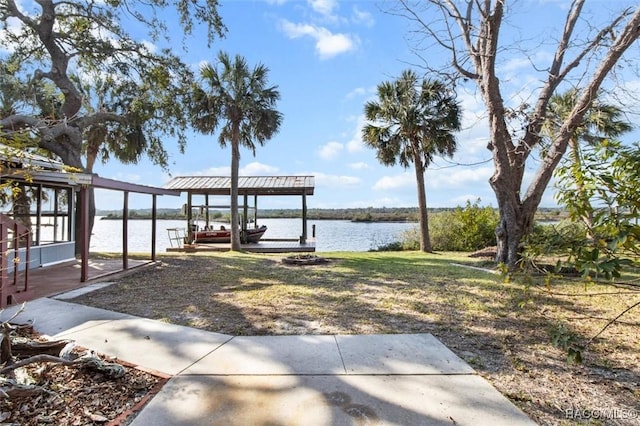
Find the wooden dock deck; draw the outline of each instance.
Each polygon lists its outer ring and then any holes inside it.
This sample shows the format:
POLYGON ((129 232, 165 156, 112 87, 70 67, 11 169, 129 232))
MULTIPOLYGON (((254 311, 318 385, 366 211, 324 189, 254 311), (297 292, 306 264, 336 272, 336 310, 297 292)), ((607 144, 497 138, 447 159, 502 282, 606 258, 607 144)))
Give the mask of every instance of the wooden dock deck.
MULTIPOLYGON (((113 279, 135 272, 147 266, 153 266, 155 262, 148 260, 128 259, 128 269, 122 270, 123 264, 122 259, 90 259, 89 264, 89 274, 87 282, 81 282, 80 260, 63 263, 58 265, 29 270, 28 276, 27 291, 12 293, 13 304, 31 301, 41 297, 47 297, 86 286, 95 282, 113 279)), ((20 287, 23 288, 24 270, 18 273, 20 287)), ((7 293, 11 293, 9 286, 7 293)))
MULTIPOLYGON (((316 252, 315 240, 301 243, 297 240, 277 240, 261 239, 259 243, 242 244, 241 248, 247 252, 260 253, 301 253, 316 252)), ((206 244, 197 244, 183 245, 179 247, 171 247, 167 248, 167 252, 179 252, 183 253, 204 252, 221 252, 230 250, 230 243, 208 243, 206 244)))

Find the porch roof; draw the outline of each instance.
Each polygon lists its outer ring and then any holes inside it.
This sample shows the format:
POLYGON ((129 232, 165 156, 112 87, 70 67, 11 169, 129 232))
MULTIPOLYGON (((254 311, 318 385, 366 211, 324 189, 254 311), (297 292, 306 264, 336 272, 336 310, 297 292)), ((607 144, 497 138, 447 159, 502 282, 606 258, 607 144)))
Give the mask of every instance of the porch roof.
POLYGON ((125 182, 101 177, 96 174, 72 171, 61 162, 23 150, 0 144, 0 162, 4 163, 9 167, 0 167, 0 178, 5 179, 12 179, 22 181, 28 180, 32 182, 39 183, 65 185, 75 187, 86 185, 98 188, 131 192, 144 194, 180 196, 180 191, 125 182))

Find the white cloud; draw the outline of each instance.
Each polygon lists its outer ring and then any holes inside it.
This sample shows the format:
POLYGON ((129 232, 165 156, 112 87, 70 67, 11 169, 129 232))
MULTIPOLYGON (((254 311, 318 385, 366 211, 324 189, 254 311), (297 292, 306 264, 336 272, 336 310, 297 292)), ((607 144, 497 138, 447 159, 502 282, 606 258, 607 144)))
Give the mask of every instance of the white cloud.
POLYGON ((473 138, 469 137, 463 132, 457 136, 457 150, 452 159, 437 159, 433 162, 436 164, 440 164, 444 162, 448 164, 457 164, 469 166, 472 165, 478 165, 485 162, 490 163, 492 156, 491 152, 486 148, 489 140, 487 136, 473 138))
POLYGON ((344 145, 338 142, 331 141, 322 146, 318 151, 320 157, 325 160, 329 160, 337 158, 344 149, 344 145))
MULTIPOLYGON (((240 168, 239 175, 244 176, 260 176, 277 174, 281 170, 277 167, 257 162, 252 162, 240 168)), ((205 169, 193 171, 181 171, 173 173, 173 176, 230 176, 231 171, 229 166, 220 166, 216 167, 210 167, 205 169)))
POLYGON ((427 169, 425 177, 425 182, 428 187, 441 189, 466 187, 473 184, 484 183, 488 185, 488 181, 494 170, 491 164, 483 167, 446 169, 439 170, 427 169))
POLYGON ((279 168, 265 164, 257 162, 253 162, 248 164, 240 169, 239 174, 245 176, 254 176, 273 175, 279 173, 279 168))
POLYGON ((230 176, 230 166, 220 166, 218 167, 211 167, 203 170, 192 172, 180 173, 176 173, 175 176, 230 176))
POLYGON ((406 172, 400 175, 392 176, 385 176, 380 179, 373 185, 372 190, 395 190, 403 188, 415 187, 416 183, 415 179, 415 175, 412 173, 406 172))
POLYGON ((356 121, 356 126, 352 135, 352 137, 347 143, 347 149, 350 153, 354 153, 363 151, 365 147, 364 143, 362 140, 362 129, 364 126, 366 121, 364 115, 359 115, 356 121))
POLYGON ((321 58, 330 58, 334 56, 354 50, 358 43, 357 39, 345 34, 333 34, 329 31, 321 27, 319 35, 313 37, 316 38, 316 48, 321 58))
POLYGON ((354 6, 352 13, 353 18, 352 18, 355 23, 360 23, 365 25, 371 27, 376 23, 371 13, 361 10, 356 6, 354 6))
POLYGON ((532 66, 531 62, 531 58, 526 56, 518 56, 511 58, 503 64, 498 68, 498 73, 517 74, 523 70, 530 70, 532 66))
POLYGON ((340 175, 332 175, 326 174, 322 172, 314 172, 310 174, 315 176, 315 181, 316 187, 328 187, 334 190, 338 189, 343 190, 347 188, 354 188, 359 186, 362 182, 360 178, 352 176, 340 175))
POLYGON ((315 48, 317 53, 321 59, 327 59, 356 49, 359 42, 357 37, 339 33, 334 34, 326 28, 308 24, 296 24, 286 20, 282 20, 280 26, 282 30, 288 37, 292 39, 308 36, 314 39, 316 43, 315 48))
POLYGON ((314 11, 323 15, 327 16, 331 16, 335 8, 337 8, 338 4, 337 0, 307 0, 308 3, 314 11))
POLYGON ((369 169, 370 167, 368 163, 362 162, 358 162, 354 163, 350 163, 348 166, 351 168, 355 170, 362 170, 369 169))
POLYGON ((354 98, 357 98, 362 97, 369 93, 372 90, 363 87, 359 87, 354 89, 345 96, 345 99, 350 100, 354 98))
MULTIPOLYGON (((437 190, 441 192, 458 188, 475 188, 482 189, 489 189, 488 179, 493 172, 492 167, 480 167, 473 169, 466 168, 462 169, 449 169, 435 170, 427 169, 425 176, 425 184, 427 188, 427 192, 437 190)), ((416 188, 415 172, 411 169, 401 174, 390 176, 385 176, 381 178, 373 185, 372 189, 378 191, 396 191, 416 188)), ((468 196, 465 195, 458 198, 465 202, 468 196)), ((473 195, 472 202, 479 196, 473 195)))

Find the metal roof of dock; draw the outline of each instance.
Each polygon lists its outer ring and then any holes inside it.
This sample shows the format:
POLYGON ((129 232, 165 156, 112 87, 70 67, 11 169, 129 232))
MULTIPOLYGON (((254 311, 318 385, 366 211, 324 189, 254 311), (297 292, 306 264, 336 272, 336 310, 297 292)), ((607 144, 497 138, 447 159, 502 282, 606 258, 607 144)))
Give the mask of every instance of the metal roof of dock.
MULTIPOLYGON (((313 195, 314 191, 314 176, 240 176, 238 183, 238 190, 240 194, 257 195, 313 195)), ((192 193, 214 195, 230 195, 231 185, 231 178, 227 176, 178 176, 171 179, 163 188, 184 191, 192 193)))

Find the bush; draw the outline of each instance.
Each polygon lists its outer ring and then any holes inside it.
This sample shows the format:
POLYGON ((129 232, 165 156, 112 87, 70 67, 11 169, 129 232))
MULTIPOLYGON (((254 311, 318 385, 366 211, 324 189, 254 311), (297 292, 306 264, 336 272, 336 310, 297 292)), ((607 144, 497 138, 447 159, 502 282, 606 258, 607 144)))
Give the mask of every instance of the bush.
MULTIPOLYGON (((495 230, 499 220, 498 212, 490 207, 479 207, 479 200, 472 204, 468 202, 464 208, 458 207, 451 211, 444 211, 429 215, 429 225, 430 237, 433 250, 442 251, 473 251, 496 245, 495 230)), ((420 250, 420 233, 419 226, 402 233, 400 242, 389 244, 378 248, 378 251, 385 251, 398 250, 401 246, 401 250, 420 250)))
POLYGON ((524 251, 525 257, 531 258, 535 258, 546 255, 566 255, 576 248, 584 245, 586 241, 586 228, 581 224, 566 220, 551 224, 536 224, 529 235, 524 239, 524 251))
POLYGON ((465 208, 457 207, 453 211, 443 212, 430 216, 430 236, 433 249, 441 251, 473 251, 496 245, 495 230, 499 222, 498 212, 493 207, 479 207, 479 200, 472 204, 468 200, 465 208))
POLYGON ((403 242, 395 241, 397 242, 393 242, 381 245, 374 249, 370 249, 369 251, 374 252, 393 251, 397 251, 412 250, 410 249, 406 249, 403 244, 403 242))

